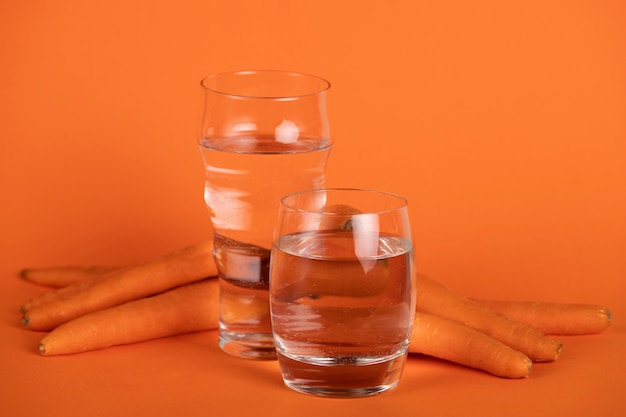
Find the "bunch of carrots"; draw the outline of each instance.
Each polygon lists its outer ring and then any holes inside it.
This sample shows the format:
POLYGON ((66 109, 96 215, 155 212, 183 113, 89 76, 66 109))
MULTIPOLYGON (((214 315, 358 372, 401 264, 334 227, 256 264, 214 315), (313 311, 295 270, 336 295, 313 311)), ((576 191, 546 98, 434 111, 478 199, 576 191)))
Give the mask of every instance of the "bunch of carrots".
MULTIPOLYGON (((30 282, 56 288, 24 303, 21 308, 23 325, 28 329, 49 332, 39 342, 39 352, 45 356, 71 354, 180 334, 218 328, 218 291, 217 268, 212 257, 212 241, 208 240, 136 265, 121 267, 94 267, 72 266, 26 269, 21 272, 21 277, 30 282)), ((417 281, 417 311, 409 350, 474 368, 505 378, 523 378, 530 374, 533 363, 555 361, 559 356, 563 345, 552 336, 599 333, 609 327, 612 313, 601 305, 498 301, 473 299, 458 294, 428 278, 420 276, 417 281)))

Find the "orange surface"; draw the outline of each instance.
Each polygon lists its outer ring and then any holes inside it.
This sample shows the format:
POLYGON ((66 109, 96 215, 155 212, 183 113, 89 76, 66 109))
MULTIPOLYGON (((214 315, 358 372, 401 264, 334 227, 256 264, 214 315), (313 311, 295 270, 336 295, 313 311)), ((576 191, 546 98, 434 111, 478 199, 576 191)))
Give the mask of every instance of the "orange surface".
POLYGON ((626 118, 626 4, 622 1, 401 1, 367 2, 263 0, 151 2, 36 0, 0 4, 0 82, 0 126, 3 146, 0 155, 0 254, 0 416, 185 416, 230 415, 314 416, 325 415, 515 416, 622 415, 625 408, 626 350, 626 118), (310 398, 283 388, 275 363, 257 363, 228 358, 217 349, 215 331, 58 358, 40 358, 34 351, 41 334, 21 329, 17 309, 22 301, 44 290, 16 279, 19 268, 64 264, 121 264, 147 259, 202 239, 211 233, 202 198, 203 173, 195 136, 200 100, 199 80, 209 72, 251 68, 289 69, 322 75, 331 81, 330 110, 336 145, 329 162, 329 185, 370 187, 398 192, 409 198, 420 272, 471 296, 601 303, 613 308, 614 325, 602 335, 564 338, 564 352, 556 363, 537 365, 528 379, 511 381, 427 358, 411 358, 398 390, 374 398, 344 401, 310 398))

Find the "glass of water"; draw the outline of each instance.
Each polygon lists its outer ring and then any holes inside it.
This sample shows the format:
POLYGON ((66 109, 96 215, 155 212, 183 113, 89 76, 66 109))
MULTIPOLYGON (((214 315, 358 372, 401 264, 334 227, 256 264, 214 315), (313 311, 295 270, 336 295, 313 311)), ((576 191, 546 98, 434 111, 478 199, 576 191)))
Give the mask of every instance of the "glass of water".
POLYGON ((240 71, 212 74, 202 80, 203 101, 198 142, 204 164, 206 177, 204 195, 214 232, 214 257, 218 268, 220 287, 219 318, 219 342, 222 350, 237 357, 256 359, 275 359, 269 308, 269 266, 273 229, 281 197, 295 191, 324 186, 326 164, 332 145, 326 106, 326 96, 330 86, 326 80, 312 75, 281 71, 240 71))
POLYGON ((283 380, 287 386, 299 392, 330 397, 356 397, 372 395, 392 389, 399 382, 407 356, 415 309, 415 285, 414 256, 406 200, 399 195, 378 191, 354 189, 319 189, 293 193, 282 199, 275 231, 270 264, 270 303, 274 340, 283 380))

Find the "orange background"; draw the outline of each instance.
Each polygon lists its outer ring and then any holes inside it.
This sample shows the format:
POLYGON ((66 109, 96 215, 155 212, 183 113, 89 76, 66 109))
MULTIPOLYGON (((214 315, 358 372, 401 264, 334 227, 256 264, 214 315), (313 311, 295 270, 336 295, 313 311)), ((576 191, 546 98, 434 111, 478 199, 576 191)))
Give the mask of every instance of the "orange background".
POLYGON ((7 416, 214 415, 362 415, 492 416, 513 415, 619 415, 626 405, 621 391, 626 382, 625 337, 626 243, 626 3, 620 0, 440 1, 390 1, 378 2, 265 0, 141 2, 118 1, 4 1, 0 7, 0 108, 1 276, 0 414, 7 416), (379 188, 408 196, 420 272, 470 296, 601 303, 613 308, 614 326, 602 335, 564 338, 565 350, 556 363, 537 365, 529 379, 512 382, 435 360, 412 357, 398 390, 372 399, 335 401, 301 396, 282 387, 276 363, 256 363, 228 358, 217 350, 214 331, 65 357, 42 358, 33 353, 41 334, 20 329, 18 306, 42 289, 17 280, 19 268, 65 264, 118 264, 142 261, 208 237, 211 228, 202 198, 203 170, 195 135, 200 103, 200 79, 210 72, 261 68, 297 70, 323 76, 331 81, 330 112, 335 142, 328 169, 328 185, 379 188))

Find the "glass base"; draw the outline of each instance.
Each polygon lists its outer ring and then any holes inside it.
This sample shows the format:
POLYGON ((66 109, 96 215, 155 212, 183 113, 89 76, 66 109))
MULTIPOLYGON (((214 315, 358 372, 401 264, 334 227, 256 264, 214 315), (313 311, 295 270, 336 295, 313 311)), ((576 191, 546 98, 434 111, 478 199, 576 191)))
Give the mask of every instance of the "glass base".
POLYGON ((396 381, 391 384, 365 388, 337 388, 323 387, 309 386, 285 381, 285 385, 289 388, 299 393, 330 398, 356 398, 376 395, 391 390, 397 386, 399 381, 396 381))
POLYGON ((277 357, 273 342, 272 334, 256 334, 229 332, 220 331, 219 338, 219 346, 225 352, 233 356, 246 359, 263 360, 276 360, 277 357))
POLYGON ((342 364, 329 365, 328 361, 314 363, 309 360, 304 361, 289 357, 279 353, 278 358, 285 385, 292 390, 302 393, 317 396, 340 398, 351 398, 371 396, 386 392, 394 388, 398 385, 406 360, 407 354, 388 357, 379 362, 359 364, 360 360, 356 358, 352 361, 342 358, 336 358, 336 363, 342 364))

